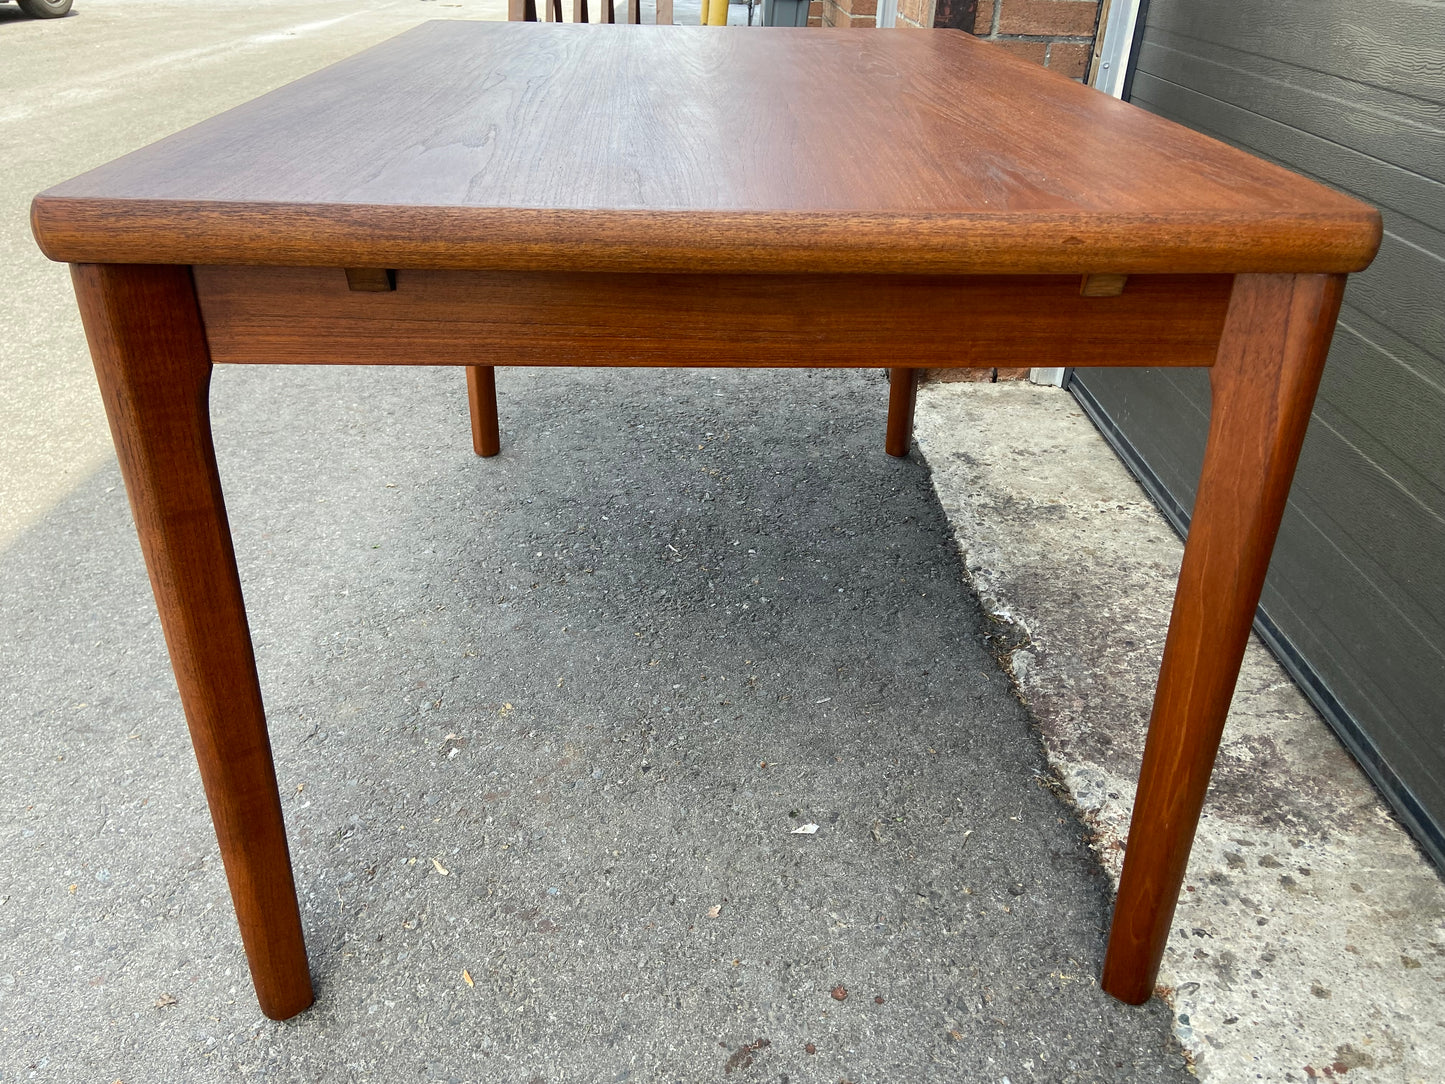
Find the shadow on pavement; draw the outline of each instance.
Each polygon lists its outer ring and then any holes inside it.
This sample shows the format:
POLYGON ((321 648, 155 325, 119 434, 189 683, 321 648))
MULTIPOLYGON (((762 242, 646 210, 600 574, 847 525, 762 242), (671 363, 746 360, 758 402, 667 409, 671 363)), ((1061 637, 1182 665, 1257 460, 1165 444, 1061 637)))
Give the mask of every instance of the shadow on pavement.
POLYGON ((1108 901, 1080 827, 1044 786, 1037 737, 991 657, 924 466, 882 454, 886 383, 881 372, 500 370, 504 454, 482 461, 470 454, 462 373, 443 370, 220 370, 212 395, 218 446, 271 724, 319 1004, 286 1025, 263 1021, 256 1007, 125 500, 112 464, 0 557, 5 673, 4 783, 11 802, 0 860, 5 1064, 44 1066, 57 1079, 193 1079, 208 1069, 309 1080, 598 1081, 1088 1081, 1186 1079, 1163 1005, 1129 1010, 1097 990, 1108 901))

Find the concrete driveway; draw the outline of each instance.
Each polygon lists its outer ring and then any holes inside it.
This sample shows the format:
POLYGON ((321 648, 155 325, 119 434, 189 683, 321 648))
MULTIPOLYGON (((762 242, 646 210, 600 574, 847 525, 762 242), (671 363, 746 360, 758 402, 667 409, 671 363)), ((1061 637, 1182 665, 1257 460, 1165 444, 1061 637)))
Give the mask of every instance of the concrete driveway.
POLYGON ((0 452, 6 464, 0 519, 0 782, 0 1080, 176 1081, 251 1076, 280 1080, 614 1081, 1150 1081, 1188 1078, 1162 1004, 1130 1010, 1098 992, 1108 889, 1080 825, 1048 788, 1037 734, 984 645, 986 630, 924 467, 882 455, 883 374, 501 371, 504 455, 485 462, 471 456, 459 372, 219 371, 212 394, 217 443, 266 694, 318 996, 315 1008, 283 1025, 259 1016, 65 273, 39 256, 25 226, 28 197, 45 186, 434 16, 500 17, 495 2, 82 3, 71 18, 40 24, 0 6, 0 139, 3 143, 0 452))

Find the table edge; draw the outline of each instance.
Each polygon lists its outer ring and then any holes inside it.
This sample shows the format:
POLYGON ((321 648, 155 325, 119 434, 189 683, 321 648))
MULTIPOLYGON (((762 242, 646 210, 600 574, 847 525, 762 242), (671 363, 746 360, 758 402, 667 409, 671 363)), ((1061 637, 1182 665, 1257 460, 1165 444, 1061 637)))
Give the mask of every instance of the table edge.
POLYGON ((831 273, 1347 273, 1366 268, 1378 249, 1383 230, 1379 213, 1361 202, 1356 211, 1285 214, 1182 212, 1161 214, 1067 213, 917 214, 837 212, 710 212, 516 209, 179 201, 54 196, 43 192, 31 202, 31 227, 43 253, 52 260, 73 263, 199 264, 523 270, 824 272, 831 273))

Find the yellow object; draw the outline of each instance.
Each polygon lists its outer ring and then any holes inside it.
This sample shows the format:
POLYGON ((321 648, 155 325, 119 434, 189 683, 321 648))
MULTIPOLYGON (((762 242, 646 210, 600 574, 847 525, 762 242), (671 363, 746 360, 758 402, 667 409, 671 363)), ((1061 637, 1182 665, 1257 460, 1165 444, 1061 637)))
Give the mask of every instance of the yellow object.
POLYGON ((728 16, 728 0, 702 0, 701 15, 701 25, 717 26, 726 25, 728 16))

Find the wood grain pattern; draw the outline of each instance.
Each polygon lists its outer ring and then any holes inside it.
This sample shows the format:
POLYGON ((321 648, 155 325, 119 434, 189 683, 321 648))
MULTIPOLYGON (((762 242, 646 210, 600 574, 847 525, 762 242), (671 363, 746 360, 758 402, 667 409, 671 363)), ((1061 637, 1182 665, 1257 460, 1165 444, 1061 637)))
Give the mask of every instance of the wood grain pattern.
POLYGON ((73 279, 88 340, 216 832, 260 1006, 269 1018, 284 1019, 309 1006, 312 994, 270 746, 238 575, 211 440, 207 401, 211 369, 191 279, 186 267, 73 267, 73 279))
POLYGON ((1107 993, 1136 1005, 1152 994, 1221 735, 1320 378, 1343 291, 1342 276, 1238 276, 1216 365, 1211 370, 1212 400, 1209 439, 1170 624, 1140 776, 1102 982, 1107 993))
POLYGON ((588 267, 599 271, 914 274, 1086 274, 1114 268, 1133 274, 1287 272, 1303 266, 1347 273, 1366 266, 1378 246, 1379 224, 1372 212, 1355 222, 1304 213, 1267 219, 1235 213, 1094 214, 867 214, 556 210, 480 208, 464 212, 426 207, 368 208, 366 215, 292 204, 118 201, 84 197, 62 201, 38 198, 32 206, 32 229, 47 257, 74 262, 170 263, 340 267, 371 263, 396 268, 543 270, 588 267), (358 217, 387 223, 373 231, 354 222, 358 217))
POLYGON ((675 28, 462 22, 430 24, 41 194, 31 208, 36 237, 51 258, 111 262, 245 263, 345 267, 918 273, 1119 273, 1355 270, 1365 265, 1379 242, 1379 217, 1365 205, 955 32, 880 31, 856 36, 790 28, 675 28))
POLYGON ((1134 276, 1118 298, 1081 298, 1077 276, 917 277, 647 275, 400 271, 394 293, 351 293, 336 270, 197 267, 195 275, 213 358, 217 363, 269 363, 587 365, 878 367, 881 355, 893 365, 939 367, 1055 365, 1207 365, 1213 362, 1231 288, 1228 276, 1134 276))

